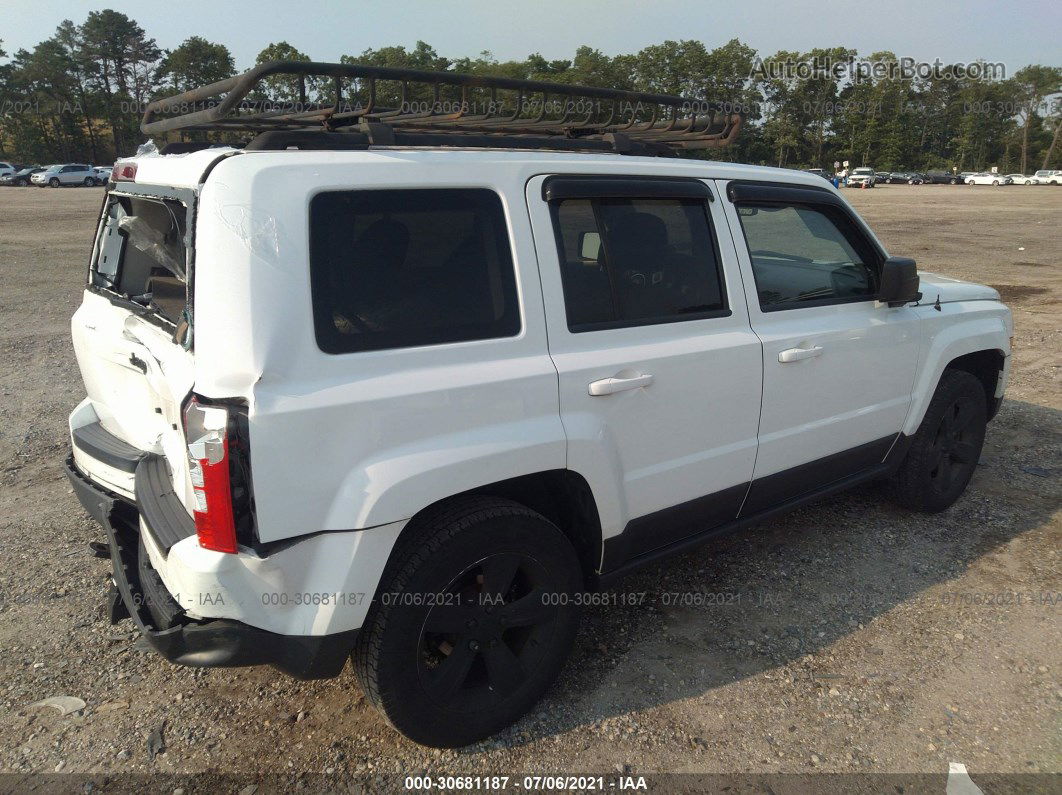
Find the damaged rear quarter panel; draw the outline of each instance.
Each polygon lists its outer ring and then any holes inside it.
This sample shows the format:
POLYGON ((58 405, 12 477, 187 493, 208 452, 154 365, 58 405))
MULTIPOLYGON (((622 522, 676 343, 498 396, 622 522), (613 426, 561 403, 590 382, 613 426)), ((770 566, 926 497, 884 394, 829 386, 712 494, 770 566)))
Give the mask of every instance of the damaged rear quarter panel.
POLYGON ((366 528, 402 520, 438 499, 496 480, 565 466, 565 439, 559 416, 555 369, 548 355, 536 260, 526 209, 522 204, 524 174, 515 166, 510 173, 478 176, 452 154, 427 171, 423 162, 395 153, 247 153, 219 162, 203 188, 200 201, 195 286, 196 391, 210 398, 242 397, 248 401, 251 457, 259 538, 265 542, 321 531, 366 528), (322 191, 374 188, 486 187, 498 191, 506 210, 521 308, 522 330, 516 337, 334 355, 321 352, 314 337, 309 271, 309 204, 322 191), (509 207, 508 196, 519 196, 522 203, 509 207))

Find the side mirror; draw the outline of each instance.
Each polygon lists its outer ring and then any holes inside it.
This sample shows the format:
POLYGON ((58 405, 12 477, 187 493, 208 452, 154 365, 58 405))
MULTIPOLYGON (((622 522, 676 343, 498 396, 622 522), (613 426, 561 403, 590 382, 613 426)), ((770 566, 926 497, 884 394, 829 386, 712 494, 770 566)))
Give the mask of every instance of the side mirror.
POLYGON ((918 289, 920 283, 915 260, 903 257, 890 257, 885 260, 881 276, 881 286, 879 291, 878 300, 887 304, 891 307, 897 307, 921 299, 921 294, 918 289))
POLYGON ((598 262, 600 258, 601 241, 599 232, 584 232, 580 233, 579 237, 580 259, 587 261, 598 262))

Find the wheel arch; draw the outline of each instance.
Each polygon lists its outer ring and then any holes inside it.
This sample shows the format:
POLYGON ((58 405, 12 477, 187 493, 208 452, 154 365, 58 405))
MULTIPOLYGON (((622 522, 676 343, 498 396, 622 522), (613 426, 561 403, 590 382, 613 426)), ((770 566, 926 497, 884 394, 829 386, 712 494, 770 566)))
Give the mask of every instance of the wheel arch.
POLYGON ((911 407, 902 432, 910 436, 917 432, 943 374, 948 368, 964 370, 978 377, 985 389, 989 419, 995 415, 1009 371, 1010 359, 1006 325, 997 314, 983 318, 973 318, 942 329, 930 342, 930 347, 916 380, 911 407))
POLYGON ((554 469, 525 474, 485 484, 457 493, 436 501, 418 511, 405 525, 393 549, 392 556, 402 545, 403 539, 419 532, 424 523, 450 503, 470 497, 494 497, 513 501, 540 514, 559 528, 571 542, 579 559, 585 584, 590 587, 596 584, 602 549, 602 531, 595 498, 587 481, 581 474, 569 469, 554 469))
POLYGON ((1006 364, 1006 355, 1002 349, 984 349, 959 356, 947 363, 944 370, 959 370, 967 372, 977 377, 981 383, 985 393, 987 415, 989 420, 993 418, 998 410, 1000 402, 996 395, 1000 374, 1004 371, 1006 364))

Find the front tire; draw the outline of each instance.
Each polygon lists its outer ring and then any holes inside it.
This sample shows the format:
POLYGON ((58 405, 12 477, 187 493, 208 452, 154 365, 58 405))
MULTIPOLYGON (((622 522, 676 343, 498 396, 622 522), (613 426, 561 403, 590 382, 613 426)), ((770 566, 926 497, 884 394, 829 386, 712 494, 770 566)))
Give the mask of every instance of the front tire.
POLYGON ((59 179, 52 177, 49 182, 50 187, 55 188, 59 188, 61 183, 59 179))
POLYGON ((407 531, 390 561, 353 653, 354 668, 368 699, 393 726, 412 741, 432 747, 460 747, 488 737, 517 720, 533 706, 560 672, 573 644, 580 615, 571 597, 582 588, 581 566, 570 542, 558 528, 536 512, 509 500, 470 496, 441 505, 407 531))
POLYGON ((927 513, 941 512, 954 504, 969 483, 980 456, 986 432, 987 408, 984 388, 980 380, 968 372, 957 370, 945 370, 924 418, 894 479, 894 498, 904 507, 927 513))

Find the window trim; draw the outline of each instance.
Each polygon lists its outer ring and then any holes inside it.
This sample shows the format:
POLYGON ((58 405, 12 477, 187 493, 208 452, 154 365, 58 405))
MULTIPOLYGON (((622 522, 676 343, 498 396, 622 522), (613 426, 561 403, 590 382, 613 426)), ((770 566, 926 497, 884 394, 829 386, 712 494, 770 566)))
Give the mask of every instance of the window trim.
MULTIPOLYGON (((741 206, 803 206, 823 213, 830 219, 830 212, 837 212, 849 225, 850 229, 876 258, 874 265, 877 274, 879 292, 882 271, 886 255, 861 221, 841 198, 828 189, 824 187, 745 181, 736 181, 728 185, 727 192, 737 214, 741 206)), ((846 304, 878 302, 878 291, 872 295, 816 299, 791 303, 769 304, 765 306, 760 299, 755 267, 752 261, 752 252, 744 226, 738 216, 738 224, 748 257, 756 291, 757 305, 762 313, 767 313, 846 304)))
POLYGON ((640 176, 612 175, 554 175, 546 178, 542 186, 543 200, 552 203, 570 199, 625 198, 699 199, 710 202, 714 200, 714 195, 710 187, 700 179, 691 177, 640 176))
POLYGON ((474 345, 514 339, 524 334, 526 328, 520 274, 517 266, 516 249, 510 229, 509 212, 504 195, 492 186, 480 184, 461 185, 398 187, 387 185, 352 187, 336 187, 318 190, 309 195, 306 207, 307 231, 307 274, 309 282, 310 314, 315 347, 328 357, 373 354, 434 348, 457 345, 474 345), (455 191, 482 191, 490 194, 497 202, 497 207, 500 213, 500 239, 507 249, 509 269, 512 281, 512 299, 516 322, 514 332, 497 335, 430 342, 366 347, 347 350, 330 350, 324 346, 318 329, 317 306, 313 270, 313 210, 315 202, 322 196, 330 194, 361 194, 387 192, 404 192, 433 193, 455 191))
MULTIPOLYGON (((710 188, 698 178, 619 177, 606 175, 579 176, 559 175, 545 179, 543 186, 543 198, 548 202, 558 260, 558 275, 562 289, 565 325, 569 332, 575 334, 730 317, 734 314, 729 299, 728 284, 724 270, 718 233, 712 219, 709 203, 715 199, 710 188), (715 266, 722 304, 720 308, 702 312, 625 320, 614 320, 589 323, 572 323, 568 316, 568 303, 569 293, 562 266, 567 257, 560 227, 559 211, 562 201, 584 199, 591 201, 610 198, 633 199, 669 199, 681 202, 695 201, 700 204, 707 225, 715 260, 715 266), (568 181, 585 193, 562 195, 546 192, 552 181, 554 186, 568 181), (697 183, 705 189, 697 195, 685 188, 674 190, 675 183, 697 183), (665 184, 673 188, 670 192, 658 192, 665 184)), ((607 248, 606 236, 600 226, 600 219, 595 209, 594 215, 603 248, 607 248)), ((609 279, 615 313, 615 290, 610 269, 609 279)))

